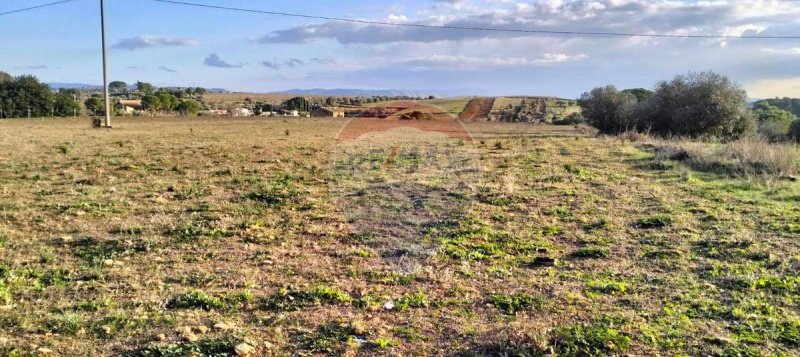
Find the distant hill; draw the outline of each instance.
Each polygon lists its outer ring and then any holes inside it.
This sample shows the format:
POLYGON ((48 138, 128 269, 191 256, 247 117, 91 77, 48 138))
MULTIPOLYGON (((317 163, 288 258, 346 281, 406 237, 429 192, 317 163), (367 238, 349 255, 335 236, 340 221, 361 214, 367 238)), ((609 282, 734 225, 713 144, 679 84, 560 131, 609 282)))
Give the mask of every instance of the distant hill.
POLYGON ((304 95, 327 96, 350 97, 354 97, 361 96, 365 97, 380 96, 398 96, 421 97, 427 97, 429 94, 416 91, 398 90, 389 89, 385 90, 355 89, 343 88, 329 89, 315 88, 313 89, 293 89, 277 92, 272 92, 272 94, 291 94, 304 95))
POLYGON ((93 90, 97 90, 102 89, 102 85, 96 85, 81 83, 72 83, 54 82, 50 82, 52 83, 47 83, 51 88, 56 89, 72 89, 93 90))

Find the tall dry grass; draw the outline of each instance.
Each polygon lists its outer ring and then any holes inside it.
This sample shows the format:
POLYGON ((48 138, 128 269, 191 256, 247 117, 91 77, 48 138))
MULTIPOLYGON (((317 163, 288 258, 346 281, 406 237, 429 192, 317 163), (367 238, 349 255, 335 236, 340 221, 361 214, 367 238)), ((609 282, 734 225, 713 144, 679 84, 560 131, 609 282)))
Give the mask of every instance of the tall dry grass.
POLYGON ((763 175, 792 178, 800 172, 800 147, 794 144, 784 143, 771 143, 765 138, 758 136, 751 136, 727 143, 708 143, 683 139, 650 139, 656 150, 657 159, 682 161, 699 170, 721 172, 736 176, 754 176, 763 175))

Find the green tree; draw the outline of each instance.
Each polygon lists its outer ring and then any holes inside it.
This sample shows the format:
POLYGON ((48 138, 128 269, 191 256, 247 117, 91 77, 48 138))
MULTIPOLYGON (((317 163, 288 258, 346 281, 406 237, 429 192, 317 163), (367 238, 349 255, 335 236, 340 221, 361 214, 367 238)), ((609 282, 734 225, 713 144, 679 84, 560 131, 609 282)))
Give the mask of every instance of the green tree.
POLYGON ((12 117, 35 117, 50 116, 53 109, 53 95, 49 87, 45 84, 40 82, 35 76, 23 75, 11 79, 6 81, 0 81, 0 108, 5 118, 12 117))
POLYGON ((144 82, 138 81, 137 80, 136 86, 138 91, 141 92, 146 95, 151 94, 155 92, 155 88, 152 84, 144 82))
POLYGON ((200 105, 195 101, 190 99, 181 101, 177 108, 178 111, 183 115, 195 115, 201 110, 200 105))
POLYGON ((685 75, 678 75, 673 80, 659 82, 653 94, 645 103, 644 112, 639 114, 640 118, 652 132, 666 136, 671 135, 697 137, 711 137, 724 140, 736 139, 755 129, 755 120, 747 105, 747 94, 739 85, 731 81, 725 76, 711 72, 689 73, 685 75))
POLYGON ((648 98, 652 96, 653 92, 649 90, 642 88, 635 88, 631 89, 626 89, 621 92, 625 93, 629 93, 632 94, 636 97, 638 102, 645 102, 648 98))
POLYGON ((7 72, 0 71, 0 83, 11 81, 13 78, 10 74, 6 73, 7 72))
POLYGON ((203 95, 207 93, 207 91, 206 89, 201 87, 196 87, 194 91, 196 95, 203 95))
POLYGON ((180 104, 180 100, 173 94, 167 91, 160 91, 157 95, 159 99, 160 105, 160 109, 164 111, 170 112, 176 110, 179 104, 180 104))
POLYGON ((62 117, 68 117, 76 115, 80 112, 80 105, 77 100, 79 91, 75 90, 62 89, 54 95, 54 115, 62 117))
POLYGON ((142 99, 143 108, 149 111, 154 112, 161 110, 162 106, 161 102, 158 96, 152 95, 145 95, 142 99))
POLYGON ((775 142, 784 140, 788 133, 791 125, 797 118, 794 114, 764 102, 759 102, 754 105, 754 113, 758 122, 758 129, 759 133, 771 141, 775 142))
POLYGON ((123 93, 127 92, 127 83, 123 81, 112 81, 109 85, 109 91, 113 93, 123 93))
POLYGON ((790 126, 790 128, 788 134, 789 139, 790 139, 798 143, 800 143, 800 119, 798 119, 793 122, 790 126))
POLYGON ((582 109, 582 116, 586 118, 587 122, 597 128, 600 132, 613 134, 623 132, 629 130, 637 130, 638 124, 634 112, 638 102, 636 96, 630 93, 621 92, 613 85, 595 88, 589 92, 582 95, 578 102, 582 109))
POLYGON ((103 96, 99 95, 100 94, 96 94, 85 100, 84 105, 86 109, 94 115, 98 115, 100 113, 104 112, 105 108, 105 102, 103 96))
POLYGON ((309 112, 310 110, 311 104, 306 98, 302 97, 294 97, 284 102, 283 106, 288 110, 296 110, 302 112, 309 112))

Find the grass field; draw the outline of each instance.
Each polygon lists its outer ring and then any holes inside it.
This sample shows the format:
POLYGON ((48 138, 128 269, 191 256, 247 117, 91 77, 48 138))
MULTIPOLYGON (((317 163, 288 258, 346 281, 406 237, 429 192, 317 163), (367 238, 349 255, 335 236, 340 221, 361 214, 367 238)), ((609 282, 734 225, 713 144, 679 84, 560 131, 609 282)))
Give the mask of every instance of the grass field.
POLYGON ((452 116, 453 118, 457 118, 458 116, 464 109, 471 98, 460 97, 456 98, 440 98, 428 100, 420 101, 423 103, 429 104, 441 108, 445 112, 452 116))
POLYGON ((796 182, 737 179, 689 169, 676 162, 656 160, 649 144, 585 136, 568 126, 467 122, 471 140, 409 130, 375 133, 344 142, 336 139, 346 121, 211 118, 122 118, 110 130, 89 128, 89 120, 0 120, 0 355, 137 355, 141 356, 362 354, 367 355, 663 355, 797 355, 800 351, 800 239, 800 189, 796 182))

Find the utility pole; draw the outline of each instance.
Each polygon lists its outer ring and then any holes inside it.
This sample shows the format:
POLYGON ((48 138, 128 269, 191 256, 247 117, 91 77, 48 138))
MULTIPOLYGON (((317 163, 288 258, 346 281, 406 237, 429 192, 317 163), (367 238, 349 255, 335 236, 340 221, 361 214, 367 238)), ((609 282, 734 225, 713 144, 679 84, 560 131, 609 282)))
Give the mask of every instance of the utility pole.
POLYGON ((102 126, 107 128, 111 128, 110 115, 110 106, 109 85, 107 73, 107 51, 106 47, 105 24, 105 0, 100 0, 101 20, 102 51, 103 61, 103 72, 104 88, 105 110, 105 118, 104 122, 102 126))
POLYGON ((31 117, 31 112, 30 107, 29 105, 27 109, 28 119, 32 118, 31 117))

